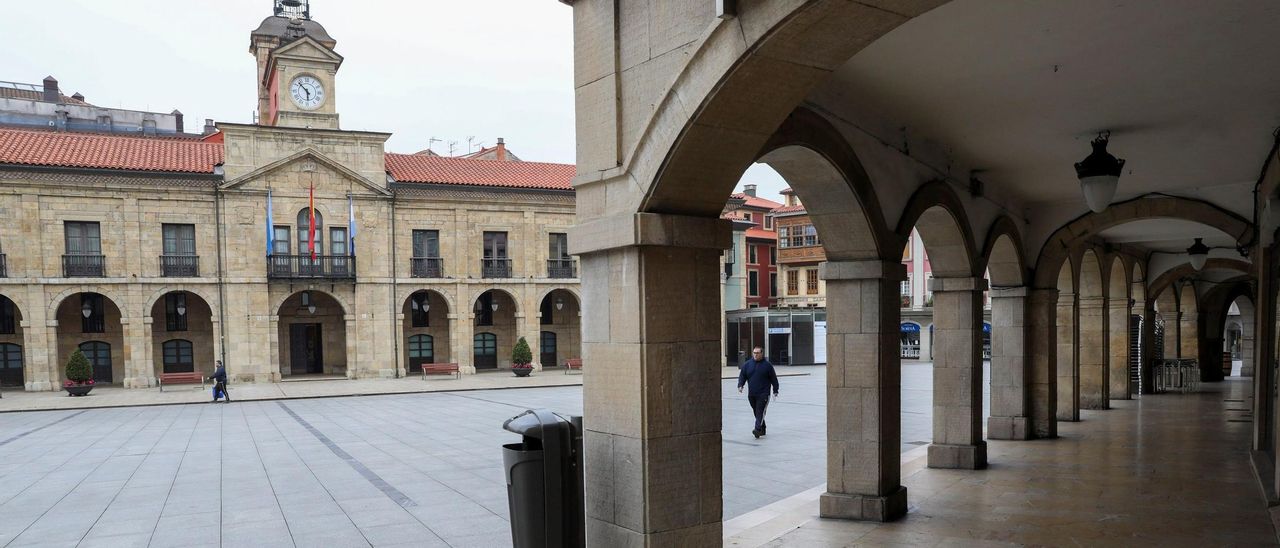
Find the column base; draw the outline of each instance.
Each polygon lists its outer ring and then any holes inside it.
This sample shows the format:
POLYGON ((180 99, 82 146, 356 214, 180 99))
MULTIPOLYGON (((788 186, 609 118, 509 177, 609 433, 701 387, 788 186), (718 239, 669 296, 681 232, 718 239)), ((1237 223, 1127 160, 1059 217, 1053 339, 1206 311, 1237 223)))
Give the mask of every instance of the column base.
POLYGON ((820 516, 824 518, 884 522, 893 521, 905 515, 907 511, 907 488, 900 486, 886 496, 874 496, 826 492, 820 498, 820 516))
POLYGON ((988 418, 988 431, 987 438, 1001 440, 1026 440, 1031 439, 1031 430, 1028 426, 1028 417, 999 417, 993 416, 988 418))
POLYGON ((157 377, 132 377, 124 379, 123 386, 130 389, 141 388, 150 388, 158 386, 157 377))
POLYGON ((987 457, 985 441, 975 445, 963 445, 933 444, 928 447, 928 467, 946 469, 963 469, 974 470, 987 468, 987 457))
POLYGON ((52 391, 61 387, 60 386, 56 386, 52 383, 47 381, 34 381, 25 383, 25 391, 31 392, 40 391, 52 391))

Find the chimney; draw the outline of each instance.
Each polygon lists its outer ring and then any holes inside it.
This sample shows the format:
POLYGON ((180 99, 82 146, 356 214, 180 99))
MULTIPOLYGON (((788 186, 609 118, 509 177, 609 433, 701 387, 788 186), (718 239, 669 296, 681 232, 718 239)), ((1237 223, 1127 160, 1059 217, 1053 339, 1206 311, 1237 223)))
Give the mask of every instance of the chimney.
POLYGON ((175 126, 176 132, 180 134, 184 132, 184 115, 179 110, 175 109, 171 114, 175 119, 175 126))
POLYGON ((142 131, 144 136, 155 136, 157 124, 154 115, 150 114, 145 114, 142 123, 142 131))
POLYGON ((60 96, 58 82, 53 76, 47 76, 43 81, 43 95, 42 100, 48 102, 59 102, 60 96))
POLYGON ((756 197, 757 185, 755 184, 743 184, 743 193, 750 197, 756 197))
POLYGON ((81 93, 77 92, 73 94, 72 98, 78 101, 83 102, 85 101, 85 98, 81 93))
POLYGON ((507 161, 505 143, 502 137, 497 138, 496 150, 495 154, 498 161, 507 161))
POLYGON ((217 128, 216 127, 213 119, 205 119, 202 135, 206 136, 211 135, 217 132, 217 128))

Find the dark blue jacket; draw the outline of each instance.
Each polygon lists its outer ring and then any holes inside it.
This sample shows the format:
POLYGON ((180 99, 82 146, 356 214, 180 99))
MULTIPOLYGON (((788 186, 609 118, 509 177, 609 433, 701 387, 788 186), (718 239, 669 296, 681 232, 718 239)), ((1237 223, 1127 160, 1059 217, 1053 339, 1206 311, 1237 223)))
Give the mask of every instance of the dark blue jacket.
POLYGON ((225 370, 225 366, 217 367, 215 371, 211 377, 214 381, 221 382, 225 383, 227 379, 225 370))
POLYGON ((748 394, 754 396, 767 396, 771 387, 774 394, 778 393, 779 385, 773 365, 766 359, 759 361, 749 358, 740 368, 740 374, 738 382, 739 389, 748 384, 748 394))

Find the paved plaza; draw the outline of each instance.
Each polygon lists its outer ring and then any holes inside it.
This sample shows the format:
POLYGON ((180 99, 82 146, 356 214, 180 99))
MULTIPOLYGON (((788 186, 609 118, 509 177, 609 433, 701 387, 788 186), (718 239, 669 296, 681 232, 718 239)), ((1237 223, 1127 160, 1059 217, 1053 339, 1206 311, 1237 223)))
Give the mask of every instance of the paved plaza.
MULTIPOLYGON (((501 429, 502 421, 528 408, 544 407, 576 415, 582 412, 581 386, 537 388, 206 404, 8 413, 0 414, 0 546, 37 546, 503 546, 510 545, 507 504, 500 446, 517 438, 501 429)), ((751 436, 751 410, 731 379, 723 381, 725 518, 735 517, 823 484, 825 475, 825 376, 822 368, 784 368, 811 375, 782 378, 781 397, 770 405, 770 435, 758 441, 751 436)), ((904 364, 903 450, 919 447, 930 438, 930 366, 904 364)))

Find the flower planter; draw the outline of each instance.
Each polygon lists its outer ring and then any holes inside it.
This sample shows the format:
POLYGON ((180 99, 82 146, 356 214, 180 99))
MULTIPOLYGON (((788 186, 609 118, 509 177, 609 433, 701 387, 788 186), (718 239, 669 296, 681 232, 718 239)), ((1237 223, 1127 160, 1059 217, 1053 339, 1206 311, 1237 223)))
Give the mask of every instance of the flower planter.
POLYGON ((69 396, 83 396, 89 393, 93 389, 94 385, 72 385, 63 387, 68 392, 69 396))
POLYGON ((514 374, 518 377, 525 377, 529 376, 532 371, 532 368, 513 368, 512 370, 514 374))

